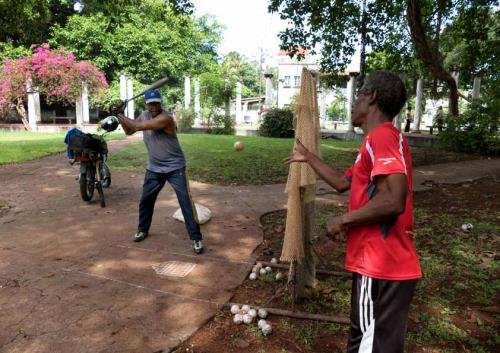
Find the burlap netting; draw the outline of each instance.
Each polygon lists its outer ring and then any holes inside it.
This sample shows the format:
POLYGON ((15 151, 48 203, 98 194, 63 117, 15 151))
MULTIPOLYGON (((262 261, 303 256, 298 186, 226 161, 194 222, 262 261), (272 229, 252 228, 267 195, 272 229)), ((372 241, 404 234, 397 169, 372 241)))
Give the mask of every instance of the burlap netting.
MULTIPOLYGON (((302 215, 301 206, 301 187, 302 189, 302 202, 306 203, 310 202, 314 202, 316 190, 316 175, 313 169, 306 163, 292 163, 290 166, 287 184, 285 190, 288 194, 286 226, 281 258, 281 260, 290 262, 295 261, 301 263, 304 258, 303 225, 302 223, 303 217, 312 217, 315 215, 302 215)), ((316 155, 320 157, 319 140, 319 127, 316 82, 314 75, 307 69, 303 67, 301 79, 300 93, 295 108, 294 117, 296 122, 295 135, 307 149, 316 155)), ((294 150, 296 145, 295 141, 294 150)))

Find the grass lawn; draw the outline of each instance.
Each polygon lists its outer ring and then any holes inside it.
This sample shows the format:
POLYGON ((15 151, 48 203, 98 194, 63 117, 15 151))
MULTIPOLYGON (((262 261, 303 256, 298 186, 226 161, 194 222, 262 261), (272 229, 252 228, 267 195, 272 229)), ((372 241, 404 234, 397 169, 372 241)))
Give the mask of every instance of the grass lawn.
MULTIPOLYGON (((291 151, 293 147, 293 139, 231 136, 199 134, 180 134, 179 139, 187 160, 189 177, 193 180, 221 184, 257 184, 276 183, 285 181, 288 173, 288 166, 284 165, 282 161, 291 151), (245 146, 243 151, 238 152, 233 149, 233 145, 236 140, 242 141, 245 146)), ((330 162, 343 168, 348 165, 355 159, 360 142, 347 141, 323 140, 321 145, 323 156, 330 162)), ((112 168, 120 168, 130 170, 144 170, 147 154, 143 142, 138 142, 123 149, 109 159, 109 163, 112 168)))
MULTIPOLYGON (((179 139, 187 160, 189 177, 193 180, 226 185, 231 184, 264 184, 285 182, 288 174, 288 166, 284 165, 282 161, 293 149, 293 139, 233 136, 198 134, 179 134, 179 139), (233 148, 233 143, 238 140, 242 141, 245 145, 245 149, 237 153, 233 148)), ((360 142, 329 139, 322 139, 321 144, 321 150, 323 158, 326 162, 342 170, 352 164, 356 157, 360 142)), ((112 168, 136 171, 143 171, 147 160, 147 153, 143 143, 139 142, 128 146, 109 158, 109 163, 112 168)), ((447 152, 434 148, 412 148, 415 166, 478 158, 474 156, 447 152)))
MULTIPOLYGON (((22 132, 0 132, 0 164, 7 164, 24 162, 43 157, 48 155, 65 151, 67 146, 64 143, 65 132, 53 133, 29 132, 24 131, 22 132)), ((107 135, 106 139, 119 139, 124 138, 123 133, 115 133, 107 135)))

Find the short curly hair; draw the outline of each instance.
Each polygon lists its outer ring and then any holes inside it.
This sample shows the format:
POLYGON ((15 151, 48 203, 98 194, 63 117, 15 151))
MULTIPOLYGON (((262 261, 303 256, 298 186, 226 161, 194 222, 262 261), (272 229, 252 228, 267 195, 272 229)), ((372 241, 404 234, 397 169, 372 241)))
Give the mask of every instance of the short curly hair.
POLYGON ((398 114, 405 103, 407 98, 405 86, 400 77, 393 73, 388 71, 375 71, 368 76, 365 81, 361 91, 372 92, 377 92, 376 102, 380 110, 389 115, 393 119, 398 114))

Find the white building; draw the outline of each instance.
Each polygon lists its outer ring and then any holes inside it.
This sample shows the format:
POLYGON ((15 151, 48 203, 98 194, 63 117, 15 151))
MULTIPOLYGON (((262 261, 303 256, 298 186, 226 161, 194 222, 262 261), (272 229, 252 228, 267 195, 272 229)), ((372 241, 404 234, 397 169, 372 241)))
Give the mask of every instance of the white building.
MULTIPOLYGON (((250 125, 257 124, 260 119, 260 114, 264 106, 265 98, 264 96, 262 97, 256 97, 240 98, 241 103, 240 112, 241 116, 241 120, 237 121, 237 125, 250 125)), ((237 116, 236 108, 236 104, 237 100, 231 100, 231 116, 237 116)))
MULTIPOLYGON (((260 120, 260 113, 262 109, 266 110, 267 108, 272 107, 268 102, 273 100, 273 105, 281 108, 292 103, 294 97, 300 93, 301 75, 304 67, 310 70, 319 70, 316 56, 308 55, 308 51, 304 50, 305 58, 299 61, 296 57, 292 58, 284 51, 280 51, 278 57, 278 72, 277 87, 272 87, 270 78, 267 79, 266 89, 266 93, 265 97, 241 98, 241 89, 237 90, 237 98, 231 102, 232 110, 232 114, 235 118, 237 125, 258 124, 260 120), (274 97, 276 97, 276 101, 274 103, 274 97), (268 92, 271 90, 275 92, 268 92), (238 111, 238 104, 240 107, 238 111)), ((335 99, 339 99, 337 91, 337 98, 334 89, 328 89, 322 90, 319 86, 318 93, 318 104, 321 126, 325 128, 327 119, 327 108, 335 99)), ((343 96, 345 96, 347 101, 347 86, 343 86, 338 88, 343 96)), ((336 122, 334 127, 342 129, 342 123, 336 122)), ((346 75, 350 74, 348 69, 346 75)), ((345 126, 347 129, 347 120, 345 126)))
MULTIPOLYGON (((277 106, 281 108, 291 103, 294 96, 299 94, 300 90, 300 83, 302 70, 304 67, 310 70, 319 70, 317 57, 309 55, 309 51, 305 50, 301 52, 306 56, 300 62, 296 57, 290 58, 286 51, 280 51, 278 58, 278 76, 277 99, 277 106)), ((335 93, 335 89, 323 89, 318 86, 318 104, 321 126, 325 127, 327 119, 327 107, 335 100, 340 98, 335 93)), ((347 85, 337 88, 345 98, 344 106, 347 104, 347 85)), ((360 71, 355 69, 355 65, 351 65, 345 72, 345 75, 356 74, 360 71)), ((335 127, 342 125, 337 122, 335 127)), ((345 121, 345 128, 347 127, 347 121, 345 121)))
POLYGON ((313 56, 308 55, 308 51, 303 51, 305 58, 300 61, 295 57, 291 59, 287 52, 283 50, 279 52, 278 59, 278 76, 277 99, 277 105, 279 109, 290 103, 295 95, 299 94, 300 88, 300 82, 302 70, 305 67, 312 70, 316 70, 319 69, 313 56))

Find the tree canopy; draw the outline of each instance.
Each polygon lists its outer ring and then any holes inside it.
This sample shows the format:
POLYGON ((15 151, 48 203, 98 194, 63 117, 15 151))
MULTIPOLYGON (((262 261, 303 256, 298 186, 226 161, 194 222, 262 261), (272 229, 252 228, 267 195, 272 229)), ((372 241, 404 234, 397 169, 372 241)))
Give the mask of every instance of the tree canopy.
POLYGON ((107 86, 105 75, 89 62, 76 60, 74 55, 60 50, 50 50, 49 46, 45 44, 34 48, 34 55, 5 61, 0 74, 0 112, 8 112, 13 104, 22 117, 26 118, 24 106, 27 99, 26 93, 29 88, 27 85, 29 81, 32 87, 45 97, 47 102, 60 102, 72 105, 79 97, 82 91, 82 82, 86 82, 90 94, 95 97, 99 97, 107 86))
POLYGON ((207 70, 217 57, 216 49, 219 42, 220 25, 208 18, 195 19, 186 15, 178 14, 160 0, 146 0, 135 6, 127 7, 123 12, 123 20, 118 25, 101 12, 84 16, 75 15, 70 17, 64 27, 58 24, 53 27, 50 43, 55 47, 61 47, 74 53, 79 58, 90 58, 101 69, 106 72, 107 77, 113 81, 122 71, 142 82, 150 82, 165 76, 182 77, 184 73, 192 73, 207 70))
MULTIPOLYGON (((2 26, 0 29, 0 42, 10 42, 19 45, 29 46, 34 43, 41 43, 45 42, 49 39, 51 27, 57 24, 61 26, 65 26, 67 19, 74 14, 73 4, 73 0, 2 0, 0 3, 0 18, 2 18, 2 26)), ((86 16, 92 14, 101 13, 113 23, 117 24, 121 22, 124 14, 128 9, 133 8, 142 3, 142 1, 132 0, 85 0, 82 15, 86 16)), ((193 6, 190 0, 170 0, 161 2, 178 14, 192 14, 193 6)))
MULTIPOLYGON (((490 0, 408 0, 404 1, 388 0, 350 0, 340 1, 318 0, 269 0, 269 11, 279 13, 282 19, 288 19, 291 25, 280 34, 282 49, 287 49, 294 55, 300 55, 299 49, 304 48, 321 53, 321 70, 332 73, 344 70, 355 52, 356 46, 363 44, 371 50, 367 61, 378 68, 394 69, 400 72, 407 70, 412 72, 425 70, 433 79, 446 83, 450 97, 450 110, 453 115, 458 114, 458 89, 449 71, 457 69, 469 73, 466 78, 479 68, 495 65, 493 58, 498 56, 498 26, 494 20, 499 14, 494 8, 496 1, 490 0), (447 54, 458 50, 448 44, 462 42, 462 47, 469 51, 470 58, 447 54), (460 62, 448 67, 453 57, 460 62), (484 49, 475 51, 480 46, 484 49)), ((361 56, 361 77, 365 71, 364 57, 361 56)))

